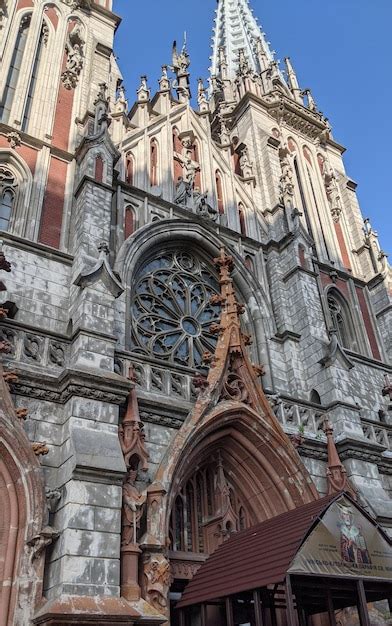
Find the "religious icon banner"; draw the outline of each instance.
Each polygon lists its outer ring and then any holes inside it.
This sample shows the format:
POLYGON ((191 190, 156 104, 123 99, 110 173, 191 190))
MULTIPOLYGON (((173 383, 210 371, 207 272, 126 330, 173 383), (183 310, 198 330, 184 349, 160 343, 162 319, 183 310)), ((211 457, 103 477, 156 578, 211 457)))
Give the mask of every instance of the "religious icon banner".
POLYGON ((343 496, 331 505, 299 550, 288 571, 288 573, 344 576, 349 577, 368 577, 392 580, 392 547, 385 538, 375 524, 366 518, 351 501, 343 496))

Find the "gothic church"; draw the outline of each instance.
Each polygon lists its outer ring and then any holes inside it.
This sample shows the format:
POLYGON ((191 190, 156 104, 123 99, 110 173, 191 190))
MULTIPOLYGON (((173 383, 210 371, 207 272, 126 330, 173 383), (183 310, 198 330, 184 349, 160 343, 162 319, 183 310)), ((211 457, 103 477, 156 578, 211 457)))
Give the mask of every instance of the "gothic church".
POLYGON ((343 149, 309 90, 302 90, 290 59, 278 64, 247 0, 218 0, 213 35, 213 52, 209 85, 191 80, 191 61, 186 46, 174 45, 156 90, 143 75, 134 101, 128 101, 112 44, 120 19, 113 11, 112 0, 0 0, 0 554, 0 626, 83 624, 178 624, 175 603, 208 555, 234 533, 335 492, 348 491, 387 532, 392 530, 392 284, 390 267, 369 221, 363 219, 356 196, 356 183, 344 172, 343 149))

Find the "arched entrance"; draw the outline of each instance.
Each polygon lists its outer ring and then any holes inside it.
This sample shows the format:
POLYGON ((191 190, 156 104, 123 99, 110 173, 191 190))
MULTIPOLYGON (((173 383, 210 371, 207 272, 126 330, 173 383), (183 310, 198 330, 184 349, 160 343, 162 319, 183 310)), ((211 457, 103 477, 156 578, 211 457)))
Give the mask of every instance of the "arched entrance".
POLYGON ((46 507, 42 470, 29 441, 20 423, 20 418, 15 411, 4 376, 3 369, 0 364, 0 541, 0 626, 29 623, 39 600, 42 596, 42 586, 44 550, 39 550, 39 539, 45 523, 46 507))

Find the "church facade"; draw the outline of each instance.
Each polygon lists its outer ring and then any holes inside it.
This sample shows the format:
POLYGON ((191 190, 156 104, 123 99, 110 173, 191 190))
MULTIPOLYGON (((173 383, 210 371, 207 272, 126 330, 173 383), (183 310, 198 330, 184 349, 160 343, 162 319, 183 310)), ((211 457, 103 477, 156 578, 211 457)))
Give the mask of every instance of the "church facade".
POLYGON ((0 375, 0 474, 2 502, 0 513, 1 624, 178 624, 175 603, 201 564, 231 534, 339 490, 347 489, 389 534, 392 528, 392 284, 390 267, 369 220, 363 218, 356 195, 356 183, 347 176, 342 158, 344 151, 309 90, 302 90, 289 57, 283 69, 276 61, 247 0, 219 0, 216 11, 209 87, 201 80, 192 84, 187 47, 174 45, 168 65, 163 67, 156 91, 142 75, 135 102, 128 101, 113 49, 115 32, 120 23, 110 0, 0 0, 0 375))

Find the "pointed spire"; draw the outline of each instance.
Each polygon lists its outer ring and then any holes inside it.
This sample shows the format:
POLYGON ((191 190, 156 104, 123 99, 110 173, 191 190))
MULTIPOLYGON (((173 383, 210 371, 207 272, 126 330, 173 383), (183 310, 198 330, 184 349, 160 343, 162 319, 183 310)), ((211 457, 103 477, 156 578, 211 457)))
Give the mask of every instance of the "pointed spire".
POLYGON ((222 67, 227 73, 229 78, 234 79, 238 66, 238 55, 239 49, 243 48, 248 59, 252 71, 258 73, 266 69, 266 65, 273 61, 273 55, 261 29, 252 13, 248 0, 218 0, 212 49, 213 47, 211 70, 211 76, 220 75, 221 69, 222 49, 226 60, 226 67, 222 67))
POLYGON ((303 104, 303 99, 301 95, 301 89, 300 89, 296 73, 289 57, 285 57, 285 62, 287 75, 287 79, 290 90, 295 100, 301 104, 303 104))
POLYGON ((130 367, 128 378, 133 384, 129 394, 126 414, 119 429, 120 444, 122 449, 127 470, 135 472, 139 469, 145 472, 148 468, 148 462, 149 456, 145 442, 145 436, 143 430, 143 426, 140 419, 137 396, 135 386, 135 377, 134 370, 130 367))
POLYGON ((328 455, 327 470, 326 474, 328 486, 328 495, 332 495, 336 493, 340 493, 342 491, 346 491, 355 497, 355 493, 348 481, 346 470, 341 461, 337 450, 334 438, 334 430, 330 421, 326 418, 324 425, 324 432, 327 438, 327 451, 328 455))

